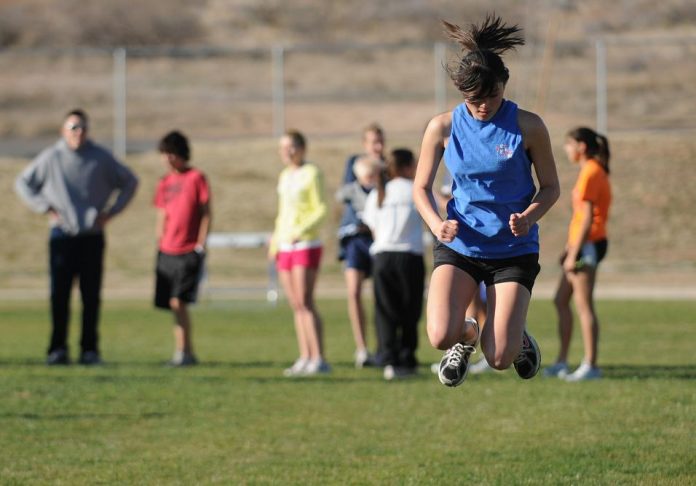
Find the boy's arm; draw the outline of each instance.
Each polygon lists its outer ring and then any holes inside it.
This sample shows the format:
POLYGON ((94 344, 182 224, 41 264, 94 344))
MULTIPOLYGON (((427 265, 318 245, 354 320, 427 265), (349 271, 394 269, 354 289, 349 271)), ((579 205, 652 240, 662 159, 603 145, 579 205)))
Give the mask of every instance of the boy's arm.
POLYGON ((201 253, 205 252, 206 244, 210 229, 211 225, 212 216, 210 206, 211 205, 207 202, 200 206, 201 216, 201 220, 199 230, 198 238, 196 248, 196 252, 201 253))
POLYGON ((162 238, 164 234, 164 229, 166 221, 166 213, 164 208, 157 208, 157 216, 155 228, 155 232, 158 244, 160 243, 162 238))

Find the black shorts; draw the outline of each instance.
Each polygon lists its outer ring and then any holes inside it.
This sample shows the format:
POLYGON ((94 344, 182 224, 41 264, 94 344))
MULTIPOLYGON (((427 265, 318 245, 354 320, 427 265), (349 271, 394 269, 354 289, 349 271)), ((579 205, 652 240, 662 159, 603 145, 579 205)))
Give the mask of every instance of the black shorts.
POLYGON ((580 269, 584 267, 589 267, 596 268, 606 255, 608 248, 608 241, 605 239, 593 242, 587 242, 581 247, 576 260, 576 268, 580 269))
POLYGON ((170 299, 175 297, 186 303, 194 303, 197 298, 198 287, 203 271, 204 256, 195 252, 178 255, 171 255, 159 252, 157 257, 156 276, 155 307, 165 309, 170 309, 170 299))
POLYGON ((468 273, 479 285, 482 280, 488 286, 499 283, 508 282, 515 282, 521 284, 531 292, 536 278, 540 270, 540 266, 538 262, 539 254, 535 253, 501 259, 485 259, 468 257, 460 254, 436 240, 433 250, 433 268, 447 264, 452 265, 468 273))

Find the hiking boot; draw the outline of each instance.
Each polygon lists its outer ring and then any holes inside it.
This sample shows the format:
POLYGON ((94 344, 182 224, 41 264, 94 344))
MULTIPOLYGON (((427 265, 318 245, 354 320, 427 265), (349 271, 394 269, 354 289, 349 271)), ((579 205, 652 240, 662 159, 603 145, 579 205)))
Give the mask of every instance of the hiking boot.
POLYGON ((47 357, 46 362, 47 366, 62 365, 66 365, 70 364, 68 353, 66 349, 57 349, 50 352, 47 357))
POLYGON ((461 384, 465 379, 469 370, 469 359, 471 354, 476 352, 476 347, 480 334, 479 326, 475 319, 467 317, 466 322, 472 325, 476 331, 476 337, 473 343, 458 343, 446 351, 440 363, 438 371, 438 376, 441 383, 446 386, 455 387, 461 384))
POLYGON ((525 329, 523 332, 522 347, 520 352, 514 361, 515 370, 522 379, 531 379, 538 373, 541 361, 541 354, 538 346, 535 340, 525 329))

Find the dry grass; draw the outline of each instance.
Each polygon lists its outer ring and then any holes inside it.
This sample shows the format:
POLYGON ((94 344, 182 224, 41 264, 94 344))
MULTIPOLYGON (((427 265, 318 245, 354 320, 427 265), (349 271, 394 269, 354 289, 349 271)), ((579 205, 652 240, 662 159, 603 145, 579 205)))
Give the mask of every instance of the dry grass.
MULTIPOLYGON (((685 177, 693 180, 691 168, 696 152, 688 134, 656 134, 650 140, 638 135, 617 135, 613 138, 614 154, 612 178, 615 194, 610 230, 611 246, 604 273, 610 281, 645 282, 666 280, 668 284, 686 283, 692 274, 696 253, 693 243, 696 231, 690 220, 693 197, 686 187, 685 177), (664 147, 674 147, 667 158, 664 147)), ((194 163, 209 175, 213 192, 214 226, 215 231, 266 231, 271 229, 276 209, 275 184, 281 166, 276 154, 276 142, 270 138, 222 143, 194 143, 194 163)), ((156 181, 163 171, 156 153, 153 151, 129 157, 127 162, 138 174, 141 184, 134 202, 109 228, 107 286, 118 289, 149 289, 155 248, 154 233, 154 213, 151 202, 156 181)), ((0 228, 0 240, 4 241, 0 288, 41 288, 45 284, 46 264, 45 220, 24 208, 9 187, 26 160, 0 160, 7 169, 0 174, 0 184, 7 189, 0 194, 0 205, 6 209, 0 228)), ((564 194, 562 199, 542 222, 542 280, 551 281, 556 279, 556 257, 563 245, 570 210, 568 198, 577 170, 564 160, 561 149, 562 133, 554 133, 554 146, 564 194)), ((263 250, 235 250, 213 249, 210 256, 213 282, 263 282, 267 276, 263 250)), ((315 161, 325 173, 328 200, 339 184, 345 156, 358 148, 357 137, 333 137, 310 140, 309 160, 315 161)), ((334 261, 336 218, 332 216, 327 223, 323 235, 327 246, 324 273, 327 285, 336 284, 340 279, 339 265, 334 261)), ((418 149, 418 133, 391 137, 390 146, 403 145, 418 149)))

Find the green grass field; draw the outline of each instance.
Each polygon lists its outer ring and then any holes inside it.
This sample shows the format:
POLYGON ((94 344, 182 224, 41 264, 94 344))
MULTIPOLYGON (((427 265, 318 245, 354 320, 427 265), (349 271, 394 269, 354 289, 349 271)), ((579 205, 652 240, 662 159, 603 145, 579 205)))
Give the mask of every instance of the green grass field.
MULTIPOLYGON (((203 364, 191 369, 168 369, 162 364, 171 354, 170 315, 154 311, 144 302, 106 302, 102 319, 102 346, 107 365, 98 368, 70 367, 47 368, 42 362, 49 328, 46 302, 0 303, 0 484, 498 484, 696 484, 696 326, 696 302, 600 301, 598 307, 602 322, 600 357, 605 376, 601 381, 572 384, 540 378, 525 383, 511 371, 469 377, 461 387, 448 390, 427 369, 440 356, 423 338, 419 354, 422 365, 419 378, 387 384, 378 369, 355 370, 352 365, 353 346, 343 300, 322 300, 319 306, 326 322, 327 354, 335 369, 329 377, 285 379, 281 371, 297 357, 289 309, 245 302, 201 305, 194 312, 196 347, 203 364)), ((541 300, 532 302, 530 325, 548 365, 557 350, 552 303, 541 300)), ((571 360, 576 365, 581 356, 580 335, 576 332, 571 360)), ((77 325, 72 324, 72 350, 77 348, 77 325)))

